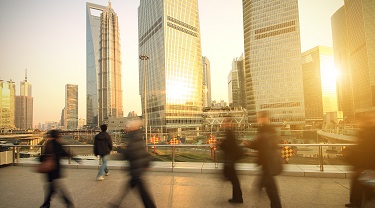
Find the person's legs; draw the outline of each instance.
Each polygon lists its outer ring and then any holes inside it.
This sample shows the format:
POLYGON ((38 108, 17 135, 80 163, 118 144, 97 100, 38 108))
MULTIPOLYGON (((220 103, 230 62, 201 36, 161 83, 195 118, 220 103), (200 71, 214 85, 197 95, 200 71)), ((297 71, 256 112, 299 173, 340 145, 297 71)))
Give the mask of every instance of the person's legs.
MULTIPOLYGON (((100 178, 103 174, 105 170, 107 167, 107 159, 108 155, 101 155, 100 158, 102 159, 102 163, 99 170, 97 177, 98 178, 100 178)), ((107 170, 108 172, 108 169, 107 170)))
POLYGON ((67 207, 72 208, 70 207, 75 207, 74 202, 73 204, 72 198, 63 182, 61 179, 57 179, 59 180, 55 180, 55 187, 59 187, 58 188, 61 193, 61 195, 63 199, 67 206, 67 207))
POLYGON ((110 207, 111 207, 115 208, 120 207, 120 206, 122 202, 125 198, 127 194, 131 188, 134 188, 134 186, 132 187, 133 184, 131 179, 128 183, 126 183, 123 189, 124 190, 119 190, 123 192, 119 192, 121 193, 119 194, 118 195, 113 201, 113 203, 110 203, 110 207))
POLYGON ((52 181, 48 182, 45 186, 45 198, 43 203, 41 207, 42 208, 49 208, 50 206, 50 202, 51 198, 55 191, 54 182, 55 181, 52 181))
POLYGON ((235 170, 234 166, 230 166, 228 169, 229 174, 229 178, 232 184, 232 199, 229 199, 230 202, 242 203, 243 201, 242 195, 242 191, 241 189, 239 180, 235 170))
POLYGON ((156 206, 146 188, 141 179, 142 178, 137 178, 139 179, 134 179, 137 187, 138 185, 139 192, 141 196, 141 198, 145 207, 146 208, 155 208, 156 206))
POLYGON ((265 175, 264 176, 264 183, 266 190, 266 192, 271 202, 271 208, 281 208, 281 203, 277 188, 275 181, 273 176, 265 175))
POLYGON ((358 179, 361 173, 360 171, 356 171, 353 175, 351 180, 350 193, 350 203, 345 205, 347 207, 360 207, 362 203, 363 188, 358 179))

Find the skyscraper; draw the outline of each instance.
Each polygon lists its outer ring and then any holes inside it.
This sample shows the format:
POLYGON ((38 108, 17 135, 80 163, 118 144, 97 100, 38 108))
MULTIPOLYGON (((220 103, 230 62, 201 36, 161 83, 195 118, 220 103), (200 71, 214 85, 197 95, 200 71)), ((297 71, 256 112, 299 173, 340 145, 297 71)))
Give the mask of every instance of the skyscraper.
POLYGON ((19 96, 15 96, 15 125, 17 128, 25 130, 26 129, 32 129, 33 127, 33 104, 32 89, 31 85, 27 80, 27 72, 26 70, 25 76, 25 80, 20 82, 20 94, 19 96))
POLYGON ((355 120, 354 112, 352 88, 352 77, 350 68, 349 47, 347 28, 346 23, 345 6, 343 6, 335 12, 331 18, 332 31, 332 35, 334 55, 334 60, 336 69, 339 75, 337 82, 337 88, 338 110, 343 112, 344 120, 345 121, 355 120))
POLYGON ((0 109, 1 107, 0 115, 0 127, 3 128, 7 129, 11 129, 15 127, 15 84, 12 80, 4 82, 3 80, 0 80, 0 109))
POLYGON ((86 48, 86 64, 87 69, 86 73, 87 83, 87 125, 94 127, 106 121, 110 117, 123 117, 122 95, 121 78, 122 68, 119 30, 118 23, 118 19, 117 15, 112 8, 110 1, 108 7, 102 6, 86 2, 86 39, 87 43, 86 48))
POLYGON ((232 69, 229 73, 228 78, 228 86, 229 106, 234 107, 241 107, 246 108, 245 84, 245 82, 244 59, 243 54, 239 57, 234 59, 232 63, 232 69))
POLYGON ((273 1, 265 0, 243 0, 244 42, 245 57, 246 93, 247 110, 249 113, 249 121, 254 123, 255 112, 263 110, 269 111, 272 116, 271 121, 277 124, 291 124, 292 126, 298 126, 304 123, 305 112, 304 111, 304 102, 302 73, 300 61, 301 54, 298 6, 298 0, 273 1))
POLYGON ((64 117, 64 124, 66 125, 66 129, 70 130, 74 130, 77 129, 78 125, 78 85, 68 84, 66 84, 65 105, 64 112, 65 110, 64 117))
POLYGON ((375 112, 375 35, 375 8, 373 0, 345 0, 344 3, 346 18, 348 43, 348 49, 352 81, 353 95, 353 99, 355 114, 360 115, 367 112, 375 112))
POLYGON ((326 114, 328 112, 334 112, 338 111, 337 101, 336 84, 335 68, 334 66, 333 49, 328 47, 318 46, 303 53, 302 54, 302 62, 303 80, 304 98, 306 118, 306 123, 321 122, 323 121, 323 114, 326 114))
POLYGON ((202 58, 203 74, 203 107, 207 107, 211 106, 211 78, 210 63, 209 59, 207 57, 203 56, 202 58))
POLYGON ((170 131, 175 131, 182 128, 187 129, 196 129, 202 126, 202 86, 203 80, 201 47, 199 23, 198 0, 141 0, 138 10, 138 14, 139 54, 150 58, 147 60, 140 60, 139 81, 140 79, 139 91, 141 96, 143 113, 147 112, 148 122, 149 126, 154 127, 162 127, 163 132, 170 131), (144 93, 144 86, 146 86, 146 93, 144 93), (146 99, 146 107, 144 104, 144 99, 146 99))

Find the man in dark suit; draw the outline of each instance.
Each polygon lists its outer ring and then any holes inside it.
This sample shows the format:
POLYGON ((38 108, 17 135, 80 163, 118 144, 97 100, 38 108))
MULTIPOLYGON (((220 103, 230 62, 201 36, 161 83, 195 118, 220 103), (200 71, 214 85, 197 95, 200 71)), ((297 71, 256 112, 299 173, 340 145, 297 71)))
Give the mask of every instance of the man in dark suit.
POLYGON ((275 180, 273 176, 280 174, 282 169, 281 160, 281 154, 278 150, 278 137, 274 128, 270 124, 269 115, 267 111, 262 111, 258 113, 257 121, 259 125, 257 138, 251 142, 244 142, 244 145, 249 148, 258 150, 258 164, 262 166, 262 172, 258 182, 258 187, 260 191, 264 186, 268 196, 271 202, 271 208, 281 208, 281 203, 276 184, 275 180))

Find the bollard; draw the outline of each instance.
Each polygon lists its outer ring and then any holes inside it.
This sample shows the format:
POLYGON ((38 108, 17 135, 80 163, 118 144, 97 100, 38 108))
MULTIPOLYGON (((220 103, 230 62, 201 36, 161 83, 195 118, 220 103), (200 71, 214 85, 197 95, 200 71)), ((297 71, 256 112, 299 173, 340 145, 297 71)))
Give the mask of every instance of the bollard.
POLYGON ((16 159, 15 148, 16 148, 14 145, 12 149, 13 153, 13 165, 15 165, 15 157, 16 159))
POLYGON ((324 171, 323 161, 324 163, 323 158, 323 153, 322 146, 319 146, 319 154, 318 158, 319 156, 319 161, 320 171, 324 171))
POLYGON ((69 152, 68 159, 68 163, 70 166, 71 162, 71 148, 69 145, 68 152, 69 152))
POLYGON ((17 147, 17 163, 19 163, 19 162, 20 158, 19 160, 20 156, 20 147, 17 147))

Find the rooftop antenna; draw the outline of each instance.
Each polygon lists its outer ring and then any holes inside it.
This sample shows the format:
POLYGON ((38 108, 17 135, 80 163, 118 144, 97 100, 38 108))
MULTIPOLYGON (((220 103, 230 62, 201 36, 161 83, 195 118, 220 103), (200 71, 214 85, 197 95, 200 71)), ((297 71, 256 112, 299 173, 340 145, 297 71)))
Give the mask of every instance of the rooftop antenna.
POLYGON ((27 67, 25 70, 25 80, 27 83, 27 67))

